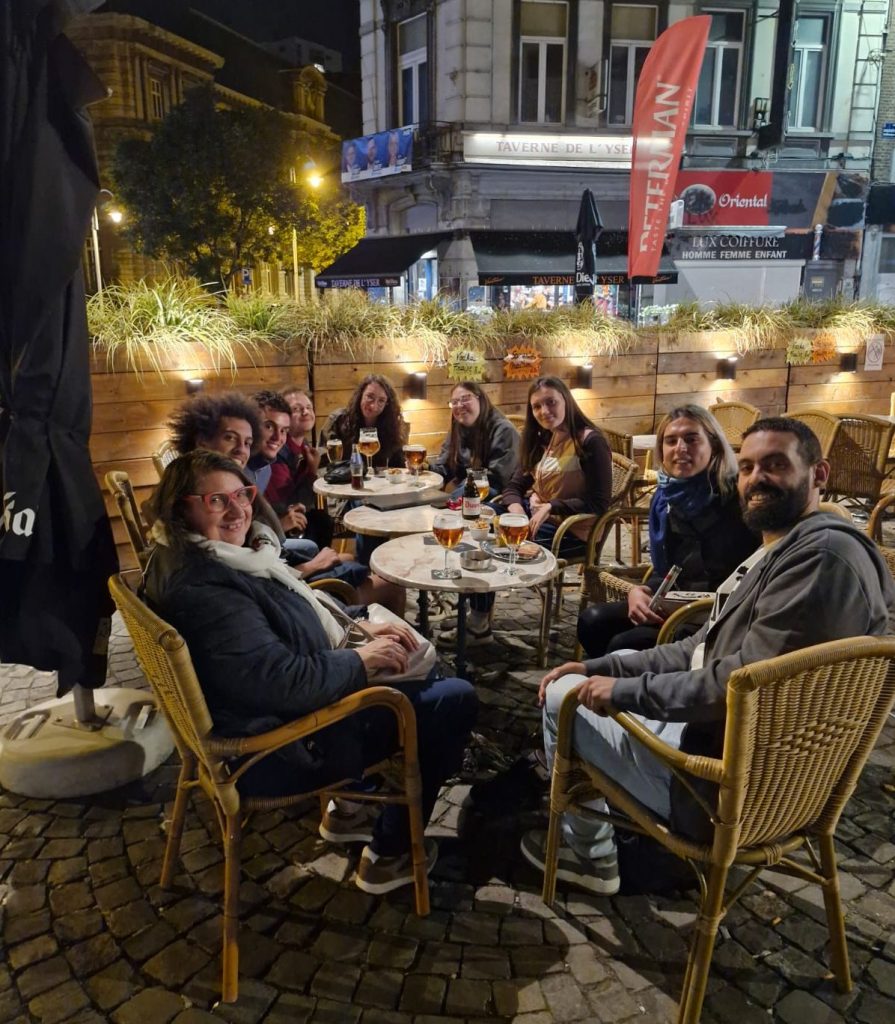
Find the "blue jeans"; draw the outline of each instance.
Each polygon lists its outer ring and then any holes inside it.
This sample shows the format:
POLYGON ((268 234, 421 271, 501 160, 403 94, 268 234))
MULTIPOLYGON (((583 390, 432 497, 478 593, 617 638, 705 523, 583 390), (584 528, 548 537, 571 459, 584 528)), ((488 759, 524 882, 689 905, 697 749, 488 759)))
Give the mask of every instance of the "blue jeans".
MULTIPOLYGON (((671 812, 671 771, 612 719, 579 707, 576 714, 573 732, 573 749, 575 753, 604 771, 642 803, 667 820, 671 812)), ((562 822, 562 839, 579 856, 595 859, 613 854, 615 850, 612 826, 606 822, 565 812, 562 822)), ((548 686, 543 715, 544 743, 548 766, 552 772, 560 707, 566 694, 587 677, 570 673, 548 686)), ((648 720, 636 715, 643 725, 675 749, 679 749, 686 723, 648 720)), ((602 811, 606 810, 606 801, 601 798, 586 805, 602 811)))
POLYGON ((319 553, 319 547, 314 541, 304 538, 294 538, 286 537, 283 543, 283 549, 288 552, 296 556, 299 562, 304 562, 309 560, 319 553))
MULTIPOLYGON (((584 550, 586 543, 578 537, 567 532, 560 543, 559 556, 564 558, 580 556, 584 550)), ((541 546, 551 549, 554 536, 558 529, 558 525, 548 520, 541 525, 534 539, 541 546)), ((478 594, 474 593, 469 597, 470 609, 479 612, 489 612, 493 606, 495 598, 495 593, 478 594)), ((507 511, 506 507, 498 502, 494 502, 489 504, 497 515, 507 511)), ((530 517, 531 513, 529 501, 526 497, 522 502, 526 515, 530 517)))

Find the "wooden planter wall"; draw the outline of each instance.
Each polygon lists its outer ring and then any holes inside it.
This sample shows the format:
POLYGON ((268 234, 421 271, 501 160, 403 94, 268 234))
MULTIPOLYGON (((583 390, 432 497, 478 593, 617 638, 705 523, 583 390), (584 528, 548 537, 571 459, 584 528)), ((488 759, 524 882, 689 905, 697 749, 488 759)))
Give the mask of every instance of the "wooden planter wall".
MULTIPOLYGON (((895 346, 888 344, 882 372, 840 373, 835 363, 787 369, 783 348, 751 354, 738 359, 736 381, 716 378, 717 359, 736 352, 733 334, 643 335, 642 336, 628 353, 615 358, 593 358, 593 389, 574 393, 586 413, 597 422, 625 433, 649 433, 666 410, 688 401, 708 405, 725 400, 749 401, 767 414, 779 414, 786 408, 821 407, 834 413, 888 414, 890 393, 895 390, 895 346)), ((92 376, 94 411, 91 453, 100 485, 108 469, 127 470, 142 502, 158 480, 150 456, 168 434, 164 423, 186 398, 185 380, 202 377, 207 393, 234 389, 248 395, 263 389, 282 390, 290 386, 308 387, 309 373, 304 356, 288 355, 267 348, 252 361, 243 356, 236 375, 215 372, 199 348, 190 365, 172 364, 163 377, 148 367, 141 375, 128 371, 111 372, 102 357, 94 360, 92 376)), ((444 368, 411 361, 382 344, 370 361, 355 360, 340 352, 316 355, 310 372, 319 427, 331 411, 344 406, 361 378, 372 371, 388 376, 402 396, 405 379, 411 372, 428 369, 428 399, 402 401, 413 438, 437 452, 449 424, 448 398, 452 385, 444 368)), ((487 390, 493 402, 508 414, 524 413, 529 381, 505 381, 500 359, 487 362, 487 390)), ((558 376, 571 384, 575 366, 585 361, 583 357, 544 358, 541 373, 558 376)), ((106 497, 123 567, 135 564, 114 503, 106 497)), ((863 349, 857 360, 863 366, 863 349)))

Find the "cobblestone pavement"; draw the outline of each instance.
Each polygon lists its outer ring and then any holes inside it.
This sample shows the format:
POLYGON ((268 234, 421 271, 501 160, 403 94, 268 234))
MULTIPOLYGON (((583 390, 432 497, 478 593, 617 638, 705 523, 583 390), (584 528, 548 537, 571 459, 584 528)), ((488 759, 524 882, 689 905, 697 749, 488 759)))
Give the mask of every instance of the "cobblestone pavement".
MULTIPOLYGON (((440 839, 440 858, 431 879, 432 915, 416 918, 407 893, 379 899, 361 893, 350 882, 358 850, 343 851, 317 839, 315 810, 267 813, 252 819, 243 846, 240 1002, 217 1008, 222 854, 207 802, 197 798, 186 823, 181 872, 170 892, 157 886, 164 845, 163 823, 177 774, 174 758, 140 783, 99 797, 53 802, 0 794, 0 1022, 159 1024, 224 1020, 239 1024, 440 1024, 664 1021, 673 1020, 694 909, 692 892, 674 890, 664 895, 622 894, 612 899, 562 894, 554 911, 540 903, 538 878, 517 853, 521 831, 545 821, 539 793, 522 781, 506 790, 490 815, 466 813, 462 804, 473 781, 487 778, 537 743, 533 623, 538 603, 530 593, 498 598, 495 641, 470 649, 483 710, 464 776, 445 790, 429 832, 440 839)), ((826 961, 823 903, 815 887, 770 873, 727 918, 713 962, 704 1020, 710 1022, 813 1024, 842 1021, 887 1024, 895 1020, 895 835, 892 794, 884 786, 895 778, 895 724, 885 731, 841 825, 839 847, 855 988, 847 997, 834 992, 826 961)), ((15 665, 0 668, 0 722, 53 693, 53 678, 15 665)), ((109 667, 111 684, 141 685, 128 638, 117 625, 109 667)), ((573 603, 568 599, 555 651, 570 653, 573 603)))

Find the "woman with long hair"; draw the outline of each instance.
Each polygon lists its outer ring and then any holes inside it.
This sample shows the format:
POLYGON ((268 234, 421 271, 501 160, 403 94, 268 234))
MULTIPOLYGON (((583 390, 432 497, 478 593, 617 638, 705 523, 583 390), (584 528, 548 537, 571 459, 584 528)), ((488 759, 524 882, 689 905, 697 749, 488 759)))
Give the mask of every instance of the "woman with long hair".
MULTIPOLYGON (((344 629, 338 609, 325 603, 280 560, 276 535, 253 518, 257 489, 236 463, 214 452, 194 451, 169 464, 154 495, 153 547, 146 567, 144 597, 186 640, 216 731, 228 737, 256 735, 323 708, 376 682, 374 675, 402 673, 418 640, 404 622, 364 625, 373 638, 357 649, 342 648, 344 629)), ((398 746, 395 718, 374 708, 314 734, 312 742, 294 741, 251 767, 236 784, 245 793, 273 797, 312 790, 345 779, 361 778, 363 770, 390 755, 398 746)), ((411 699, 417 718, 424 822, 430 815, 442 782, 459 768, 478 704, 470 683, 460 679, 433 680, 432 676, 412 682, 389 681, 411 699)), ((332 842, 367 841, 357 871, 357 885, 368 893, 384 893, 413 882, 407 809, 391 804, 379 814, 375 804, 331 802, 320 825, 321 836, 332 842)), ((431 868, 438 850, 430 839, 426 849, 431 868)))
POLYGON ((453 492, 455 496, 461 494, 467 469, 486 470, 493 495, 501 493, 518 465, 519 436, 517 431, 502 412, 493 406, 488 395, 478 382, 462 381, 453 387, 449 402, 451 413, 451 429, 431 468, 445 479, 444 490, 453 492))
POLYGON ((405 466, 403 446, 409 436, 409 427, 403 417, 399 399, 391 382, 382 374, 369 374, 362 379, 345 408, 334 411, 322 431, 319 443, 325 446, 327 439, 337 436, 343 443, 344 458, 350 456, 353 445, 358 443, 359 433, 362 428, 377 428, 380 450, 371 460, 374 468, 387 467, 401 467, 405 466))
POLYGON ((669 411, 658 425, 655 452, 658 470, 658 485, 649 509, 649 531, 652 574, 645 584, 632 588, 627 601, 587 606, 578 619, 578 636, 589 657, 597 657, 623 649, 642 650, 654 646, 664 618, 660 609, 649 608, 651 597, 671 565, 682 567, 675 586, 679 590, 713 592, 758 546, 760 538, 744 525, 736 487, 737 461, 715 417, 700 405, 684 404, 669 411))
MULTIPOLYGON (((502 493, 501 504, 496 510, 523 514, 529 517, 529 536, 537 543, 550 547, 561 520, 575 514, 603 515, 611 501, 612 469, 611 451, 603 434, 581 410, 566 384, 557 377, 546 376, 534 380, 529 388, 525 421, 521 441, 520 464, 502 493)), ((470 600, 470 613, 467 624, 470 641, 486 639, 491 634, 490 617, 495 595, 473 595, 470 600)), ((562 539, 559 554, 564 557, 582 552, 593 520, 586 520, 571 527, 562 539)), ((451 640, 451 634, 442 633, 442 639, 451 640)))

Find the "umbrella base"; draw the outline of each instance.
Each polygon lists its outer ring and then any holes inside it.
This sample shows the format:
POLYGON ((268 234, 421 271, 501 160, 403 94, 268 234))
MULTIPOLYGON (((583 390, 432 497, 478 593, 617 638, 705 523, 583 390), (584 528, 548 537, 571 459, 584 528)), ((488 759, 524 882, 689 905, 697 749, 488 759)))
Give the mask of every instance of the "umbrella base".
POLYGON ((113 789, 139 779, 157 767, 171 755, 174 745, 169 728, 146 690, 111 688, 96 691, 96 721, 86 725, 77 721, 72 695, 38 704, 22 713, 7 726, 0 737, 0 786, 7 791, 34 798, 57 799, 84 796, 113 789))

